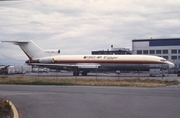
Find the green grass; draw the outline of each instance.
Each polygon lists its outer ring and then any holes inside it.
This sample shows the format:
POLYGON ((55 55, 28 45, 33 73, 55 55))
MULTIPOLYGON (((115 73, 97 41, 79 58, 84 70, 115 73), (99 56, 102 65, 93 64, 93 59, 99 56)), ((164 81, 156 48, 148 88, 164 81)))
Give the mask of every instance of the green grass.
POLYGON ((69 86, 104 86, 129 86, 146 87, 160 87, 164 86, 175 85, 180 84, 180 82, 173 80, 175 81, 164 81, 152 79, 125 79, 121 80, 107 79, 97 79, 99 80, 93 79, 50 79, 52 78, 47 79, 35 78, 36 79, 24 78, 0 78, 0 84, 17 85, 52 85, 69 86))

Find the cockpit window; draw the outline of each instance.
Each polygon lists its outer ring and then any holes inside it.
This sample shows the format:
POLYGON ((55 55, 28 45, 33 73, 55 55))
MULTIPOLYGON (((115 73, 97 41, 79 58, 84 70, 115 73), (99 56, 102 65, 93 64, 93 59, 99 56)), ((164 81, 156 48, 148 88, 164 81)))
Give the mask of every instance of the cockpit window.
POLYGON ((161 59, 162 62, 165 62, 167 60, 165 59, 161 59))

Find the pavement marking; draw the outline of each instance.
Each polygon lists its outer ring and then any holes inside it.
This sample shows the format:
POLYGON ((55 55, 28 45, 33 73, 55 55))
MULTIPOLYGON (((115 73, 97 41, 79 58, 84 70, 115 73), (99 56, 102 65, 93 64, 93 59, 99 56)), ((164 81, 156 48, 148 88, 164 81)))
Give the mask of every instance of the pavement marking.
POLYGON ((16 108, 12 102, 8 100, 6 100, 10 103, 9 104, 11 107, 13 114, 14 117, 12 118, 19 118, 19 115, 16 108))

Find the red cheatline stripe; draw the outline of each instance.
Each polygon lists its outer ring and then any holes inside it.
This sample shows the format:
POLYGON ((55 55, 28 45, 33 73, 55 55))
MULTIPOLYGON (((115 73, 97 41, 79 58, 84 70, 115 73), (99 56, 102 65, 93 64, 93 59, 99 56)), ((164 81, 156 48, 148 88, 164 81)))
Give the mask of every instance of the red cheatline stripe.
POLYGON ((154 61, 143 61, 135 60, 131 61, 125 60, 112 60, 114 61, 110 60, 54 60, 54 63, 122 63, 126 64, 124 63, 131 64, 129 63, 134 64, 138 64, 136 63, 143 64, 164 64, 166 63, 154 61))

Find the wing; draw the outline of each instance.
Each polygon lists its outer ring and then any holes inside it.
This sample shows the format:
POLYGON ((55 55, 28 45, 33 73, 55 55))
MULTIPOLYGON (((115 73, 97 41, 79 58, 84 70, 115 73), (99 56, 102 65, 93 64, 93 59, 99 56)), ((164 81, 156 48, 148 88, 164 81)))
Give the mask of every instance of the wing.
POLYGON ((96 69, 102 65, 95 63, 83 63, 69 64, 54 64, 40 63, 28 63, 28 65, 36 66, 49 68, 54 69, 69 70, 75 70, 73 69, 78 68, 80 70, 91 70, 96 69))

